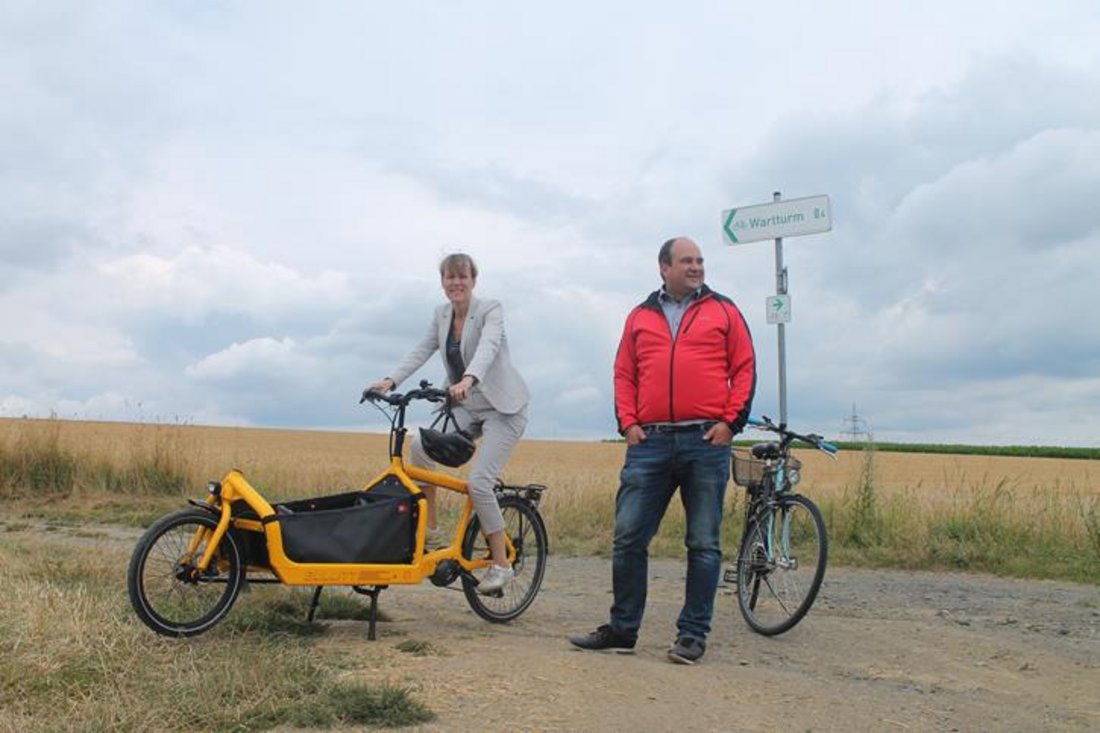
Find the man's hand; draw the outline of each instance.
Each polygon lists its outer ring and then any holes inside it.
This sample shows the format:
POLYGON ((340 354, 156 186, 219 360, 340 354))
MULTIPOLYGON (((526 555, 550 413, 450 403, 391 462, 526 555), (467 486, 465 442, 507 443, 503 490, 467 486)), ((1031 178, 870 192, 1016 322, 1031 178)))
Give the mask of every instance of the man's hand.
POLYGON ((646 434, 640 425, 634 424, 627 428, 624 434, 625 439, 628 446, 632 446, 637 444, 646 440, 646 434))
POLYGON ((704 434, 703 439, 708 442, 714 445, 728 445, 732 442, 733 435, 732 431, 726 423, 722 422, 718 422, 713 426, 704 434))

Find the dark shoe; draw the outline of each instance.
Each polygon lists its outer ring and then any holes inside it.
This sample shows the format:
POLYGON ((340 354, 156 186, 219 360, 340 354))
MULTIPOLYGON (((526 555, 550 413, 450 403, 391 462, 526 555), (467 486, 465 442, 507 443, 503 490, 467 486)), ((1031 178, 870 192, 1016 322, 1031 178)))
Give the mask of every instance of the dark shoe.
POLYGON ((703 641, 687 637, 679 637, 667 653, 669 660, 675 663, 689 665, 693 664, 703 656, 706 647, 703 641))
POLYGON ((605 651, 623 654, 633 654, 637 638, 615 632, 610 625, 602 625, 593 632, 583 635, 572 636, 569 640, 572 645, 580 649, 596 651, 605 651))

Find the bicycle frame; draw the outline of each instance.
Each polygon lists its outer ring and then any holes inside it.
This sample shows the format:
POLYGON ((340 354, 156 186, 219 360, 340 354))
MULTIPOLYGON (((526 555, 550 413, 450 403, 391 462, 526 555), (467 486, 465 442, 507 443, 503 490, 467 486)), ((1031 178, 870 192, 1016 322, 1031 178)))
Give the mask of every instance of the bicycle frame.
POLYGON ((312 622, 324 587, 343 586, 370 598, 367 639, 374 640, 379 593, 392 585, 416 584, 428 579, 436 587, 447 587, 458 581, 473 612, 489 622, 504 623, 518 617, 532 604, 541 586, 549 547, 545 525, 537 510, 544 484, 506 485, 498 479, 494 490, 505 523, 504 540, 506 558, 512 572, 505 584, 482 587, 486 576, 474 574, 493 564, 492 553, 474 510, 466 480, 446 473, 404 464, 405 410, 412 399, 444 403, 443 412, 450 411, 449 394, 422 381, 420 389, 401 395, 364 394, 364 398, 387 402, 395 411, 385 411, 391 420, 389 465, 358 491, 349 491, 272 504, 236 468, 208 486, 206 498, 156 520, 137 541, 126 575, 131 604, 140 619, 155 632, 169 636, 189 636, 205 632, 224 617, 247 582, 314 587, 307 620, 312 622), (465 496, 450 545, 426 551, 428 515, 423 487, 430 485, 465 496))
POLYGON ((791 559, 790 540, 790 527, 791 517, 786 508, 777 502, 769 508, 761 508, 757 515, 757 521, 763 520, 766 530, 764 534, 767 544, 765 548, 767 556, 776 566, 787 569, 797 569, 797 559, 791 559), (778 513, 782 523, 778 535, 773 531, 778 513), (779 548, 775 547, 774 539, 778 539, 779 548))
POLYGON ((782 565, 790 555, 789 534, 789 516, 783 512, 783 525, 779 534, 780 552, 777 556, 773 541, 775 535, 773 531, 777 510, 781 507, 776 497, 791 490, 791 485, 786 482, 787 470, 787 463, 790 458, 788 445, 780 445, 780 456, 768 462, 760 490, 755 494, 745 515, 745 532, 751 520, 764 522, 767 531, 765 536, 769 545, 765 548, 768 558, 776 558, 776 564, 782 565))
POLYGON ((748 422, 755 427, 777 433, 779 441, 754 445, 748 458, 742 450, 733 449, 734 481, 748 490, 742 537, 735 566, 725 574, 725 580, 737 583, 738 605, 745 620, 755 632, 767 635, 784 633, 798 623, 811 607, 824 577, 828 543, 820 510, 811 500, 793 490, 800 477, 801 462, 791 454, 791 445, 798 439, 833 457, 838 449, 818 435, 799 435, 764 418, 748 422))
MULTIPOLYGON (((366 484, 362 491, 368 492, 389 477, 394 477, 422 504, 426 499, 418 483, 428 484, 466 496, 451 543, 446 547, 428 552, 424 551, 427 523, 427 512, 418 511, 414 554, 409 564, 340 563, 299 563, 287 557, 280 523, 273 520, 279 513, 245 478, 238 469, 231 470, 222 480, 209 485, 205 507, 220 514, 218 525, 207 542, 204 554, 195 565, 199 573, 207 568, 223 536, 233 527, 242 531, 263 533, 266 539, 270 569, 283 584, 299 586, 370 586, 419 583, 434 573, 439 563, 445 560, 453 560, 467 574, 489 566, 490 558, 463 558, 461 550, 462 539, 473 516, 473 504, 468 495, 467 482, 458 477, 405 464, 402 454, 404 434, 404 406, 401 406, 392 433, 390 466, 366 484), (243 501, 256 515, 256 519, 233 516, 234 501, 243 501)), ((209 530, 198 530, 189 547, 191 554, 201 544, 209 530)), ((509 561, 515 561, 516 551, 507 535, 505 541, 509 561)))

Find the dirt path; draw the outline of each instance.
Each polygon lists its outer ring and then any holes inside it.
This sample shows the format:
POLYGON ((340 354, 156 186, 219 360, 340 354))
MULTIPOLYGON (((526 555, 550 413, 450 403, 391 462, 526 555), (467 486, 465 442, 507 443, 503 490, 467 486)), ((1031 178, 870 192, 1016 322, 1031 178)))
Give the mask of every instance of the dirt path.
MULTIPOLYGON (((610 568, 607 559, 554 557, 537 603, 522 618, 506 626, 490 626, 469 612, 462 595, 424 586, 387 590, 380 603, 393 620, 381 625, 379 644, 391 658, 390 680, 412 686, 440 717, 428 730, 854 730, 1100 730, 1100 588, 1063 583, 1009 580, 981 576, 831 568, 818 601, 805 621, 784 637, 764 638, 751 633, 740 618, 731 588, 721 589, 715 627, 703 664, 686 668, 665 661, 683 588, 682 562, 654 561, 647 616, 634 657, 573 651, 565 638, 604 622, 610 601, 610 568), (395 650, 406 639, 431 642, 443 655, 418 657, 395 650)), ((330 644, 364 644, 362 626, 350 625, 334 630, 330 644)))
MULTIPOLYGON (((374 682, 385 680, 411 688, 439 717, 423 730, 653 731, 686 730, 779 731, 921 730, 974 731, 1100 730, 1100 586, 1002 579, 987 576, 830 568, 817 603, 801 625, 782 637, 766 638, 751 633, 741 620, 731 588, 720 589, 714 628, 703 663, 690 667, 668 664, 664 653, 673 637, 683 589, 683 561, 660 560, 652 562, 648 610, 635 656, 609 655, 572 650, 565 637, 603 624, 610 601, 610 561, 602 558, 553 557, 540 596, 524 616, 509 625, 490 625, 471 612, 461 592, 429 585, 393 587, 382 594, 379 606, 389 620, 379 624, 379 640, 368 642, 365 622, 335 622, 319 642, 354 654, 360 648, 370 663, 346 674, 374 682), (405 641, 427 642, 434 652, 422 657, 397 649, 405 641)), ((54 536, 128 554, 138 532, 125 527, 58 531, 54 536)))

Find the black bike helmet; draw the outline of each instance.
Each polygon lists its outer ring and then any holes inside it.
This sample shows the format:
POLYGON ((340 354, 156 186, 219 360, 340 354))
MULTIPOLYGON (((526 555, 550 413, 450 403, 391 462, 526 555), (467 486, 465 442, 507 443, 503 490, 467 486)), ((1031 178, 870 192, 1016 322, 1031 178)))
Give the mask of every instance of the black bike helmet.
POLYGON ((444 432, 431 428, 420 427, 419 431, 421 444, 426 454, 435 461, 450 467, 460 467, 471 459, 475 451, 476 446, 471 436, 460 428, 450 432, 444 432))

